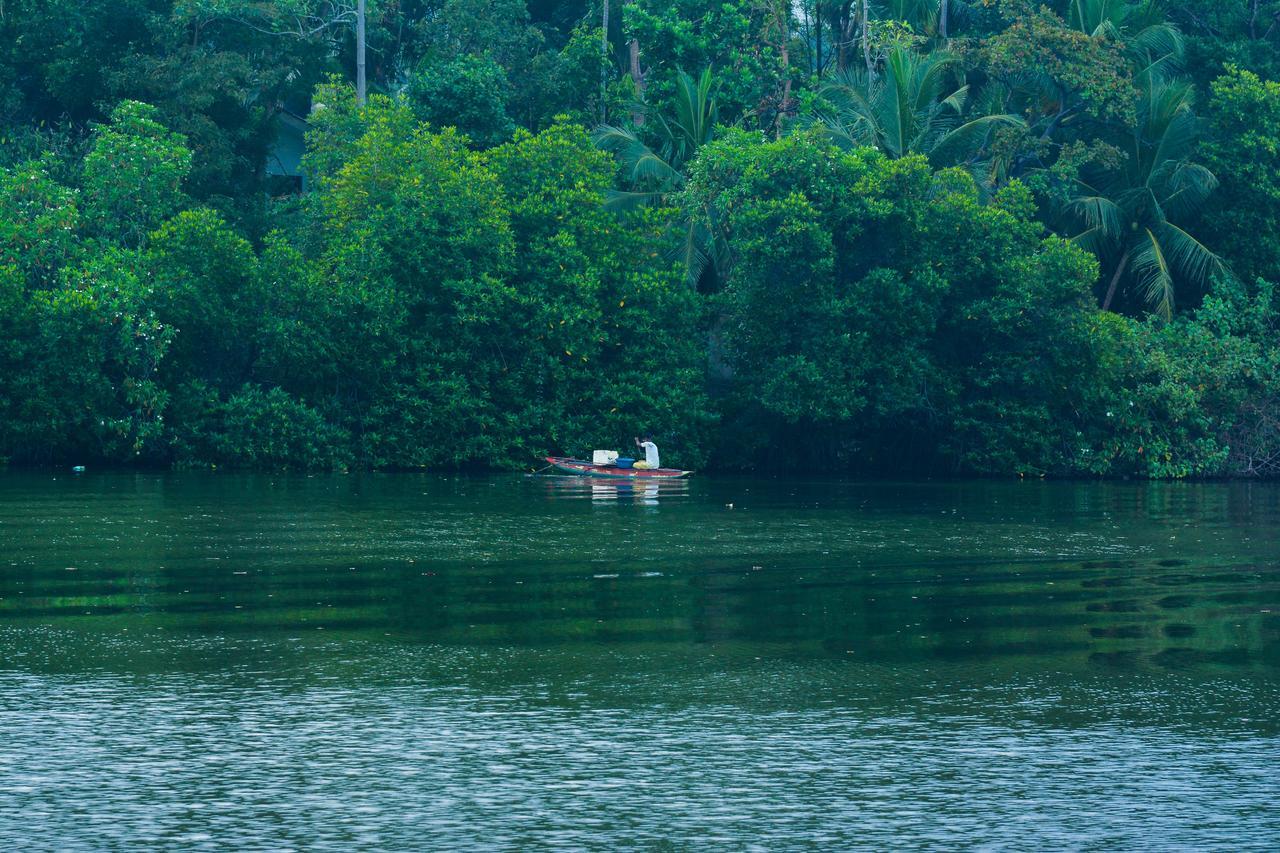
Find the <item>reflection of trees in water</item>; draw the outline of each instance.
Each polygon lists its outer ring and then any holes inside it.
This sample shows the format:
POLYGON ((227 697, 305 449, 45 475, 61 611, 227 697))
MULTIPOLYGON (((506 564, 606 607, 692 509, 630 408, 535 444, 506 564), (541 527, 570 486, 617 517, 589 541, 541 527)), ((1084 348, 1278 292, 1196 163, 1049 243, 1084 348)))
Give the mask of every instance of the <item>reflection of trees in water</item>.
POLYGON ((1085 605, 1093 621, 1089 629, 1091 638, 1096 641, 1092 659, 1109 663, 1153 663, 1163 665, 1184 665, 1192 663, 1260 664, 1276 655, 1278 619, 1267 602, 1280 600, 1280 564, 1255 564, 1200 566, 1177 560, 1162 560, 1128 577, 1103 579, 1114 596, 1085 605))
POLYGON ((28 527, 8 529, 20 564, 0 573, 0 627, 66 625, 112 633, 156 630, 248 638, 294 636, 304 632, 462 646, 540 647, 601 644, 696 649, 707 643, 733 643, 758 653, 837 658, 851 653, 862 661, 1036 659, 1037 666, 1218 664, 1275 665, 1280 628, 1279 569, 1275 562, 1227 563, 1210 559, 1008 560, 1004 555, 1038 549, 1167 555, 1225 553, 1274 542, 1280 491, 1252 485, 1150 484, 785 484, 779 487, 712 480, 642 483, 574 478, 409 478, 209 478, 163 487, 158 479, 77 480, 74 487, 57 486, 59 503, 32 501, 28 527))
POLYGON ((667 561, 622 555, 609 561, 578 561, 549 554, 544 560, 467 565, 426 560, 294 567, 287 572, 252 571, 236 576, 228 565, 212 571, 165 570, 148 579, 135 572, 108 571, 12 576, 0 586, 7 623, 67 623, 113 631, 128 628, 250 636, 312 631, 450 644, 559 645, 568 643, 669 644, 735 643, 804 656, 857 655, 857 660, 966 659, 1019 656, 1121 665, 1262 664, 1276 657, 1280 613, 1268 613, 1280 599, 1280 563, 1202 566, 1172 560, 855 567, 776 559, 757 562, 701 557, 667 561), (10 594, 21 583, 24 595, 19 609, 10 594), (131 594, 140 587, 149 590, 141 600, 131 594))

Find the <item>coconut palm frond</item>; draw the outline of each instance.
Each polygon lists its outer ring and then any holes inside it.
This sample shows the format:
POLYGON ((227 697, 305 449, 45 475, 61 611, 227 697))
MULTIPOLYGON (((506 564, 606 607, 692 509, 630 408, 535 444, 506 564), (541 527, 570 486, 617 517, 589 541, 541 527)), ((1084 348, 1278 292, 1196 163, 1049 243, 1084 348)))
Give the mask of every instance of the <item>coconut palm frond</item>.
POLYGON ((929 158, 938 166, 960 163, 971 158, 986 145, 992 132, 999 126, 1025 128, 1027 123, 1020 117, 1006 114, 980 116, 948 131, 932 145, 929 158))
POLYGON ((970 87, 966 85, 956 90, 940 102, 940 106, 950 110, 957 114, 963 114, 965 109, 966 101, 969 97, 970 87))
POLYGON ((1176 219, 1193 215, 1199 211, 1204 203, 1218 184, 1216 176, 1205 166, 1192 163, 1179 163, 1170 171, 1164 184, 1165 196, 1162 206, 1171 218, 1176 219))
POLYGON ((1100 258, 1108 255, 1116 243, 1115 236, 1100 227, 1095 227, 1083 231, 1071 238, 1071 242, 1100 258))
POLYGON ((1168 262, 1172 269, 1187 279, 1203 287, 1207 285, 1212 275, 1226 273, 1226 267, 1221 258, 1186 231, 1166 221, 1160 229, 1159 238, 1168 262))
POLYGON ((1199 135, 1199 122, 1194 113, 1194 89, 1189 81, 1151 80, 1145 87, 1139 117, 1139 146, 1135 161, 1146 173, 1144 183, 1154 186, 1166 179, 1173 165, 1183 162, 1194 152, 1199 135))
POLYGON ((709 66, 700 75, 696 81, 683 71, 678 71, 675 104, 675 124, 689 149, 695 149, 709 141, 719 120, 717 96, 718 88, 709 66))
POLYGON ((695 287, 713 261, 712 254, 708 245, 706 230, 698 220, 690 219, 683 223, 680 239, 670 252, 669 257, 680 264, 684 268, 686 284, 695 287))
POLYGON ((629 175, 634 174, 637 164, 646 157, 653 155, 652 150, 630 129, 609 125, 604 125, 595 129, 592 134, 592 140, 597 147, 614 155, 623 171, 629 175))
POLYGON ((974 104, 1004 104, 1008 93, 998 86, 992 98, 975 92, 958 76, 959 57, 941 49, 926 55, 903 47, 888 51, 881 74, 870 75, 862 67, 844 71, 825 84, 819 92, 830 108, 812 117, 811 124, 822 126, 835 144, 846 148, 872 144, 891 157, 897 158, 916 153, 927 154, 936 165, 951 166, 977 158, 993 130, 1001 125, 1026 127, 1024 122, 1016 116, 974 107, 974 104))
POLYGON ((1068 204, 1068 210, 1086 226, 1086 232, 1098 232, 1114 242, 1121 235, 1124 216, 1121 206, 1111 199, 1103 196, 1083 196, 1072 199, 1068 204))
POLYGON ((844 148, 850 148, 866 145, 879 146, 879 124, 875 102, 880 97, 881 85, 868 79, 864 69, 840 71, 818 91, 824 101, 831 105, 830 110, 811 115, 811 123, 821 125, 837 145, 844 148))
POLYGON ((944 50, 936 50, 923 56, 899 47, 893 53, 902 57, 901 73, 910 83, 909 87, 913 94, 913 106, 916 111, 927 109, 935 102, 942 98, 960 62, 959 57, 944 50))
POLYGON ((1175 294, 1173 273, 1160 242, 1154 233, 1149 229, 1143 229, 1140 246, 1133 253, 1130 266, 1136 283, 1142 294, 1147 305, 1157 314, 1166 320, 1171 319, 1174 307, 1175 294))
POLYGON ((1128 35, 1124 39, 1131 53, 1153 57, 1170 57, 1179 63, 1185 52, 1185 43, 1181 31, 1172 24, 1162 22, 1146 26, 1128 35))
POLYGON ((834 117, 816 116, 813 123, 823 128, 831 140, 840 148, 849 149, 866 146, 875 146, 877 141, 875 124, 863 116, 847 116, 851 120, 845 123, 834 117))
POLYGON ((611 125, 601 125, 592 132, 592 141, 597 147, 615 154, 621 156, 634 146, 642 148, 646 147, 632 130, 611 125))
POLYGON ((605 195, 604 207, 609 210, 618 213, 630 212, 645 206, 655 206, 661 204, 664 198, 664 194, 660 192, 651 192, 612 190, 605 195))
POLYGON ((631 163, 630 176, 633 183, 657 187, 661 187, 666 191, 673 191, 683 184, 684 176, 665 159, 651 150, 646 150, 631 163))
POLYGON ((1096 38, 1106 39, 1112 41, 1122 41, 1122 37, 1119 26, 1114 21, 1107 19, 1098 24, 1089 34, 1096 38))

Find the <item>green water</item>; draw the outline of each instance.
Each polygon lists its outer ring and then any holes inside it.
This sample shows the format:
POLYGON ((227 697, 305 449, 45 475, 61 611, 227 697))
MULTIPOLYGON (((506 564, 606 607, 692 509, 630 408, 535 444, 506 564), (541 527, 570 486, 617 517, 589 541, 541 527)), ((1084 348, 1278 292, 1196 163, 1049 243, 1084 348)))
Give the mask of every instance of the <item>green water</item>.
POLYGON ((136 843, 173 848, 529 848, 660 849, 1039 848, 1276 849, 1280 832, 1280 488, 1258 485, 987 483, 905 485, 697 479, 655 487, 543 477, 5 474, 0 486, 0 848, 104 848, 136 843))

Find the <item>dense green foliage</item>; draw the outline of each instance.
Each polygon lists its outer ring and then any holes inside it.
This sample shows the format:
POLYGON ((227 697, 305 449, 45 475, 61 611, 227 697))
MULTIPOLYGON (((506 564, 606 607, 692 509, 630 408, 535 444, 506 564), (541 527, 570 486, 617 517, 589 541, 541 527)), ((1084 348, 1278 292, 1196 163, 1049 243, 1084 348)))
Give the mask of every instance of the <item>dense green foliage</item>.
POLYGON ((81 462, 308 469, 531 466, 540 454, 628 446, 632 434, 653 433, 673 463, 762 470, 1182 477, 1280 473, 1280 60, 1280 3, 1129 0, 902 0, 785 3, 651 0, 611 3, 434 0, 368 3, 367 104, 356 99, 355 3, 306 0, 19 1, 0 5, 0 458, 23 464, 81 462), (286 113, 306 117, 305 193, 277 195, 286 113))

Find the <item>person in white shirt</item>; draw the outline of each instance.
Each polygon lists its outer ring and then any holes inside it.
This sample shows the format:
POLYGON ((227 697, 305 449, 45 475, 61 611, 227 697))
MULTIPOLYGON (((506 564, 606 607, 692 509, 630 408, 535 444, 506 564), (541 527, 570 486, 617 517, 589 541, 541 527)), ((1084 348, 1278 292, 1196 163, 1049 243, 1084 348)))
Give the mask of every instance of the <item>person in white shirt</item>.
POLYGON ((634 439, 636 446, 644 450, 645 459, 636 461, 633 466, 634 468, 647 470, 660 468, 659 452, 651 437, 646 436, 643 441, 639 438, 634 439))

